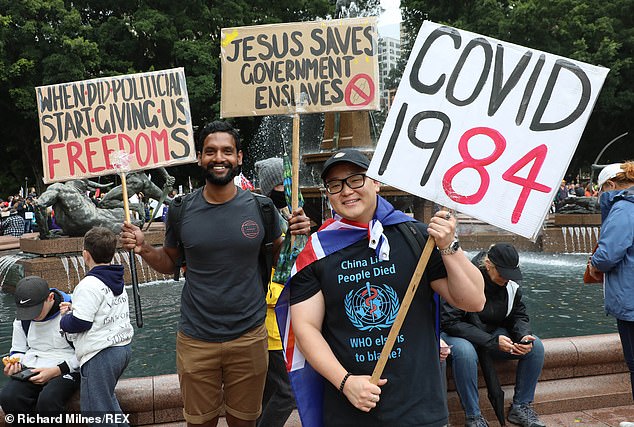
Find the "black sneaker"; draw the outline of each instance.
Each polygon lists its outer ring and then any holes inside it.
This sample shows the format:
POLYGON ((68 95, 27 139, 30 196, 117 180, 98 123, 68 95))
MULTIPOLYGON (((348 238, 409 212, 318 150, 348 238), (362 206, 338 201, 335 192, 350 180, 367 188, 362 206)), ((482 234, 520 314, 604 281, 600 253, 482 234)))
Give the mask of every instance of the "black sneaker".
POLYGON ((547 427, 539 418, 533 409, 529 404, 525 404, 517 405, 513 404, 510 411, 508 415, 508 419, 511 423, 525 427, 547 427))
POLYGON ((468 416, 466 419, 465 423, 465 427, 489 427, 489 425, 486 420, 482 415, 478 415, 476 416, 468 416))

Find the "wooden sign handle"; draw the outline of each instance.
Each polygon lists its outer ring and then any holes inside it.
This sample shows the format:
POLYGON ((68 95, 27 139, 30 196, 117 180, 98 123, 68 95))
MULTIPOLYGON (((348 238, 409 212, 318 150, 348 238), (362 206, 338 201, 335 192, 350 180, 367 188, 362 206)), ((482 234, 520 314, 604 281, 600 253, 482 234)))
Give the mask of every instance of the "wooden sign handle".
MULTIPOLYGON (((291 203, 292 211, 297 210, 299 203, 299 173, 300 151, 300 117, 298 113, 293 113, 293 124, 292 147, 291 153, 292 167, 292 180, 291 193, 292 199, 291 203)), ((295 236, 291 235, 291 248, 294 244, 295 236)))
POLYGON ((421 279, 430 257, 432 251, 436 244, 434 238, 429 236, 420 257, 402 302, 396 318, 391 328, 386 342, 381 350, 379 359, 375 367, 370 381, 374 384, 378 384, 388 359, 406 316, 421 279))
POLYGON ((126 178, 125 172, 121 172, 120 175, 122 191, 122 196, 124 208, 125 217, 125 221, 129 223, 130 223, 130 219, 129 202, 127 189, 126 178))
MULTIPOLYGON (((143 327, 142 311, 139 290, 138 280, 136 268, 136 256, 133 248, 129 252, 129 265, 130 269, 134 303, 136 323, 139 328, 143 327)), ((130 216, 128 194, 127 190, 126 177, 124 171, 120 175, 121 179, 122 195, 126 222, 130 223, 130 216)))

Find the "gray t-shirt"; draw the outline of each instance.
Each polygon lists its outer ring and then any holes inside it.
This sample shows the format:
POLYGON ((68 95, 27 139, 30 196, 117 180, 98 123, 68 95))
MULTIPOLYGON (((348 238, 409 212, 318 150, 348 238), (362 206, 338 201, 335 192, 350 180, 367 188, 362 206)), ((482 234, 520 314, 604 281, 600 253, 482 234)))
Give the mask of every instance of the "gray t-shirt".
MULTIPOLYGON (((193 196, 193 200, 184 202, 181 223, 181 237, 187 267, 186 279, 181 298, 181 310, 180 331, 193 338, 213 342, 222 342, 234 339, 264 322, 266 311, 265 297, 258 265, 258 255, 265 236, 265 227, 253 196, 248 192, 238 189, 238 195, 224 204, 212 204, 207 202, 199 190, 193 196)), ((177 247, 177 240, 173 225, 168 221, 166 229, 165 247, 177 247)), ((272 235, 275 240, 282 234, 276 222, 272 235)))

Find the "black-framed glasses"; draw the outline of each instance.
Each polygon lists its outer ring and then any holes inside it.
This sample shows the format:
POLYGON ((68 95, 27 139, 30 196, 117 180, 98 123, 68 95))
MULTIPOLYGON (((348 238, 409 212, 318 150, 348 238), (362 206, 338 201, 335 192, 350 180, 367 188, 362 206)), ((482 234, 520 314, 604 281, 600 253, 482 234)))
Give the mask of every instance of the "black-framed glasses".
POLYGON ((344 183, 351 189, 357 189, 363 187, 365 181, 366 175, 362 173, 350 175, 346 178, 342 179, 334 179, 329 181, 324 184, 327 191, 331 195, 339 193, 343 190, 344 183))

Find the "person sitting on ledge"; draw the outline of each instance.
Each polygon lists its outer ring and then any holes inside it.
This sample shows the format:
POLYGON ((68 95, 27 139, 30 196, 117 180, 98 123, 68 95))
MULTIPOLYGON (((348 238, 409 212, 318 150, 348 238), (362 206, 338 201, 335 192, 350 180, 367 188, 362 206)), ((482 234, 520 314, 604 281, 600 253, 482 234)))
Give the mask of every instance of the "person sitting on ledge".
MULTIPOLYGON (((519 360, 516 373, 515 390, 508 421, 526 427, 545 427, 531 406, 544 361, 544 348, 542 342, 532 333, 520 287, 516 282, 522 279, 518 253, 512 245, 504 243, 494 245, 486 252, 482 251, 471 260, 480 270, 484 279, 486 302, 483 310, 477 313, 469 313, 458 309, 443 301, 441 324, 441 336, 452 349, 449 359, 452 365, 454 380, 466 417, 465 427, 487 427, 488 423, 481 414, 478 393, 478 369, 477 365, 479 358, 484 376, 494 377, 494 386, 488 381, 489 394, 502 393, 490 359, 519 360)), ((503 396, 496 409, 503 422, 503 396)))
POLYGON ((57 416, 64 413, 66 403, 80 387, 79 363, 71 344, 59 332, 60 326, 60 304, 70 300, 70 296, 63 292, 50 287, 44 278, 36 276, 26 276, 18 282, 14 295, 16 307, 16 318, 13 324, 13 334, 10 353, 3 358, 4 374, 10 378, 0 393, 0 404, 6 415, 5 420, 10 421, 9 414, 14 417, 18 414, 27 414, 36 413, 57 416), (35 374, 30 376, 23 375, 29 371, 35 374))

